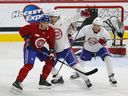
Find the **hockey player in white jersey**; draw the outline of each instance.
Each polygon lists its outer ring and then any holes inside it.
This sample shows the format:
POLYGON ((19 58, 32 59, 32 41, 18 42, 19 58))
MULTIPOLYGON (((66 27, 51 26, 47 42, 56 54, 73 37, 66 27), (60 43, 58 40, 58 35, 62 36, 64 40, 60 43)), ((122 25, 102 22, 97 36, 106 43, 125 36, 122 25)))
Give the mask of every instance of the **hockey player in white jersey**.
MULTIPOLYGON (((68 37, 67 28, 68 30, 69 25, 73 22, 77 21, 81 16, 85 16, 90 15, 84 11, 79 12, 75 15, 70 17, 70 16, 65 17, 59 16, 61 15, 57 12, 59 11, 52 11, 51 15, 50 13, 51 17, 51 27, 52 25, 55 31, 55 46, 56 58, 57 58, 55 63, 53 67, 52 74, 55 75, 56 75, 58 70, 56 70, 54 66, 56 65, 57 61, 61 58, 63 58, 67 63, 70 67, 77 69, 83 72, 85 72, 83 68, 80 65, 73 51, 70 47, 71 47, 68 37)), ((82 74, 83 73, 78 72, 79 76, 85 81, 86 85, 88 88, 92 86, 91 82, 90 81, 87 76, 82 74)), ((54 84, 60 83, 64 83, 62 76, 61 76, 58 74, 56 78, 50 81, 54 84)))
MULTIPOLYGON (((101 18, 100 17, 96 17, 93 22, 92 24, 84 26, 80 31, 77 37, 78 38, 85 36, 85 40, 83 49, 80 56, 80 62, 81 66, 85 67, 84 66, 85 64, 83 63, 87 63, 84 61, 89 61, 93 58, 91 57, 100 56, 102 60, 106 63, 106 66, 107 70, 110 83, 115 84, 118 82, 114 79, 114 75, 112 67, 111 59, 110 54, 106 46, 110 46, 111 44, 110 36, 109 32, 106 31, 105 28, 102 27, 103 22, 101 18)), ((80 75, 76 73, 69 78, 73 79, 80 77, 78 76, 80 75)), ((75 37, 75 33, 74 36, 72 37, 75 37)))

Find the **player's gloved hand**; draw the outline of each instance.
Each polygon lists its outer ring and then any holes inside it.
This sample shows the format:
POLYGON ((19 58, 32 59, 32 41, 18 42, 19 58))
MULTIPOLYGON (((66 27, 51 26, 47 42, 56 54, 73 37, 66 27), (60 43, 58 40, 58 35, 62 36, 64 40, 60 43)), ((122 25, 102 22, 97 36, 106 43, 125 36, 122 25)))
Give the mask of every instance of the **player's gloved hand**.
POLYGON ((68 38, 70 42, 71 46, 74 42, 73 37, 69 34, 68 33, 68 38))
POLYGON ((25 40, 25 42, 24 46, 27 47, 31 45, 31 40, 28 38, 23 39, 25 40))
POLYGON ((102 45, 105 46, 107 41, 104 37, 100 38, 99 38, 98 42, 102 45))
POLYGON ((86 17, 88 17, 86 18, 90 17, 90 11, 89 13, 88 9, 84 9, 86 10, 81 10, 80 14, 82 15, 80 16, 86 17))
POLYGON ((50 49, 49 52, 49 56, 50 60, 54 60, 55 62, 56 58, 56 54, 54 50, 55 49, 50 49))

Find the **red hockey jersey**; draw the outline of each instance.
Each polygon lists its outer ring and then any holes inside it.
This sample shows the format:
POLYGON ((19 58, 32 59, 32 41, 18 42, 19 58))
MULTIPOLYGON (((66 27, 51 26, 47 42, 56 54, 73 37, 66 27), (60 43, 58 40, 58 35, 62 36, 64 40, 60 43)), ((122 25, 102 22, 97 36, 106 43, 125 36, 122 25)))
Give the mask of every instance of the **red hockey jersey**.
POLYGON ((32 24, 24 26, 25 27, 20 28, 19 32, 22 37, 25 38, 30 38, 31 44, 31 46, 38 49, 42 48, 45 43, 47 42, 49 44, 49 48, 54 48, 55 42, 55 33, 53 28, 49 26, 47 29, 48 30, 43 30, 39 29, 39 23, 32 23, 32 24))

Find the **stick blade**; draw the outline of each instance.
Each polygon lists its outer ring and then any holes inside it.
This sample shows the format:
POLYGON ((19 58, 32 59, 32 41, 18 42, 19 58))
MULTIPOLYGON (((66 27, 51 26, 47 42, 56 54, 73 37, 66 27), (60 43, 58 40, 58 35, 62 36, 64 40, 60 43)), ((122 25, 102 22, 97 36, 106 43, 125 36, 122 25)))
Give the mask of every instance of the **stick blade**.
POLYGON ((97 71, 98 73, 98 69, 96 68, 92 70, 85 73, 86 76, 87 74, 87 76, 95 74, 97 71))

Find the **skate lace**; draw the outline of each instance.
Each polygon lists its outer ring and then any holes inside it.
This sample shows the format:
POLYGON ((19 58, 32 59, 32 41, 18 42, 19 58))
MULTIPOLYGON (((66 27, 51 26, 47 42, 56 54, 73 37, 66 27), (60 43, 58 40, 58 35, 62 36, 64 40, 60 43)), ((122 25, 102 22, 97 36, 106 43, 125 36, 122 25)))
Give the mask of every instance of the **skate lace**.
POLYGON ((22 88, 23 88, 23 84, 22 86, 21 82, 19 82, 19 86, 22 88))
POLYGON ((59 80, 57 79, 52 80, 55 82, 56 82, 59 80))
POLYGON ((90 81, 88 80, 85 81, 87 86, 88 85, 90 84, 90 81))
POLYGON ((110 81, 116 81, 114 77, 112 76, 108 77, 110 78, 110 81))
POLYGON ((72 75, 73 78, 78 77, 79 77, 78 73, 76 73, 72 75))

